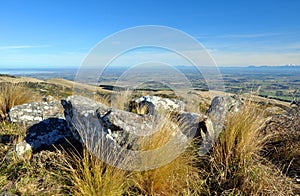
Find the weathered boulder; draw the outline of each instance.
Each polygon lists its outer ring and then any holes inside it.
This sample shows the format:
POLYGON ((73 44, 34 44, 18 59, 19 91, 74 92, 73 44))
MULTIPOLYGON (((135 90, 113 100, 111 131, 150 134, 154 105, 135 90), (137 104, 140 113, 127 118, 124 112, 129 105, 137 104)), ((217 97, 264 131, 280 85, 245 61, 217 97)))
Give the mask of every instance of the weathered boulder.
POLYGON ((65 117, 73 134, 80 142, 87 143, 91 143, 91 141, 98 141, 104 138, 104 137, 111 142, 116 143, 120 146, 125 146, 132 148, 133 143, 134 139, 136 141, 138 135, 144 135, 150 132, 154 129, 155 123, 155 117, 149 116, 143 116, 133 113, 113 108, 109 108, 103 104, 84 97, 78 96, 71 96, 64 100, 62 100, 62 104, 65 109, 65 117))
POLYGON ((223 130, 225 125, 224 125, 227 113, 230 112, 238 112, 243 104, 242 100, 240 99, 236 96, 217 96, 215 97, 214 97, 209 108, 206 113, 209 118, 213 121, 214 130, 218 133, 219 133, 223 130))
POLYGON ((207 112, 207 115, 211 118, 215 120, 221 120, 225 118, 227 112, 238 112, 243 103, 237 96, 217 96, 215 97, 214 97, 209 108, 207 112))
POLYGON ((31 150, 34 152, 47 149, 52 149, 54 144, 60 144, 67 139, 71 139, 72 135, 64 118, 63 113, 63 108, 59 102, 50 97, 49 97, 43 102, 35 102, 16 106, 11 109, 9 113, 9 118, 11 122, 17 123, 26 127, 27 131, 26 135, 23 141, 16 145, 15 149, 18 155, 23 155, 26 151, 31 150))
MULTIPOLYGON (((35 103, 22 105, 12 110, 11 120, 16 122, 18 116, 25 121, 17 121, 26 125, 30 125, 27 131, 27 134, 24 140, 16 146, 16 150, 19 155, 23 154, 26 150, 31 149, 34 151, 39 151, 45 149, 51 149, 53 145, 62 143, 69 139, 79 142, 90 149, 99 148, 99 144, 102 148, 124 148, 134 150, 139 150, 139 137, 151 135, 157 130, 158 122, 163 122, 167 117, 160 114, 150 115, 141 115, 130 112, 108 107, 102 103, 96 102, 88 98, 80 96, 72 96, 61 101, 64 111, 65 119, 56 117, 61 115, 57 109, 60 108, 50 100, 49 104, 53 104, 53 107, 48 106, 42 107, 48 104, 40 103, 35 103), (57 110, 51 112, 45 110, 53 108, 57 110), (30 116, 30 111, 37 111, 30 116), (22 114, 29 117, 22 118, 22 114), (44 120, 44 115, 48 117, 44 120), (28 118, 30 122, 25 122, 28 118), (37 109, 28 109, 33 107, 37 109), (50 117, 52 113, 54 118, 50 117)), ((183 108, 177 107, 177 112, 174 113, 175 117, 180 120, 181 128, 179 136, 182 141, 196 137, 202 137, 202 143, 211 145, 216 135, 212 123, 206 115, 186 112, 181 110, 183 108)))
MULTIPOLYGON (((159 115, 140 115, 133 113, 113 108, 109 108, 101 103, 94 102, 93 100, 79 96, 73 96, 61 101, 65 109, 65 117, 74 136, 80 141, 85 144, 94 145, 93 141, 99 141, 106 138, 109 143, 113 143, 120 147, 124 147, 132 149, 138 149, 138 138, 141 136, 149 135, 153 134, 158 123, 163 120, 163 116, 159 115)), ((176 115, 185 126, 182 132, 182 137, 187 137, 202 136, 201 131, 206 135, 205 139, 210 135, 215 135, 212 126, 206 126, 206 124, 211 125, 211 121, 207 119, 207 116, 199 114, 184 112, 182 111, 176 115)))
POLYGON ((183 134, 187 136, 187 138, 197 138, 199 141, 199 149, 198 153, 201 155, 206 154, 212 147, 214 143, 217 139, 219 133, 215 131, 214 124, 206 115, 195 113, 186 112, 182 112, 178 115, 180 120, 183 125, 183 131, 182 129, 183 134))
POLYGON ((37 150, 41 148, 48 148, 52 146, 54 144, 59 143, 60 140, 64 140, 67 138, 71 137, 71 132, 68 127, 66 122, 65 119, 55 118, 49 118, 47 119, 42 121, 32 126, 27 130, 27 134, 25 138, 26 142, 28 142, 33 148, 33 150, 37 150))
POLYGON ((63 109, 59 101, 51 101, 49 102, 35 102, 16 106, 12 108, 9 112, 9 119, 11 122, 18 123, 18 124, 26 126, 26 127, 31 126, 44 120, 48 118, 63 118, 63 109))
POLYGON ((31 150, 35 152, 42 150, 49 150, 53 149, 54 145, 62 145, 67 142, 69 141, 66 140, 72 140, 72 135, 70 130, 68 127, 66 120, 59 118, 48 118, 38 123, 33 125, 28 128, 24 140, 16 145, 16 151, 19 156, 25 153, 26 151, 31 150))
POLYGON ((185 103, 179 100, 167 98, 163 98, 156 96, 145 96, 132 100, 132 102, 130 106, 130 110, 134 109, 131 107, 135 107, 140 105, 143 103, 149 103, 153 104, 154 108, 154 111, 152 112, 153 111, 149 112, 153 114, 154 113, 167 112, 181 112, 185 110, 185 103), (136 106, 134 105, 133 104, 133 103, 137 103, 136 106))

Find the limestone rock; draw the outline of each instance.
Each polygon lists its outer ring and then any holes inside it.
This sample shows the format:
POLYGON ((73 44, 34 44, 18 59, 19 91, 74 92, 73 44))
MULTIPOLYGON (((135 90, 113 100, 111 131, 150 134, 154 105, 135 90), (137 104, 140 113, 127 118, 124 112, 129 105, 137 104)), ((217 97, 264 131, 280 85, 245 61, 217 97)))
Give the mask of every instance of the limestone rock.
POLYGON ((214 130, 215 128, 216 132, 221 132, 224 128, 224 123, 228 112, 238 112, 241 107, 243 103, 237 96, 218 96, 214 97, 209 108, 206 113, 208 117, 212 119, 214 126, 214 130))
POLYGON ((43 149, 47 149, 51 148, 53 144, 59 143, 60 140, 65 140, 63 139, 68 138, 71 136, 71 132, 68 127, 66 122, 64 119, 56 118, 49 118, 47 119, 42 121, 30 127, 27 131, 27 133, 25 139, 32 147, 34 151, 37 151, 42 148, 43 149))
POLYGON ((31 126, 31 127, 28 128, 26 135, 23 141, 16 145, 16 151, 19 156, 23 154, 28 150, 30 149, 34 152, 36 152, 42 150, 48 150, 53 149, 53 145, 61 145, 65 142, 68 142, 65 140, 72 140, 72 136, 71 132, 68 127, 66 122, 64 119, 56 118, 49 118, 31 126))
POLYGON ((16 106, 11 109, 9 113, 9 117, 10 121, 27 127, 27 132, 25 137, 23 141, 16 145, 16 153, 20 156, 30 149, 35 152, 41 150, 45 150, 52 149, 54 144, 58 144, 62 143, 66 139, 71 139, 72 134, 71 133, 66 122, 63 118, 63 108, 59 102, 54 100, 50 97, 44 102, 35 102, 16 106))
POLYGON ((9 120, 12 122, 20 124, 26 126, 26 127, 31 126, 37 123, 51 117, 63 117, 63 109, 61 105, 58 101, 52 101, 50 102, 35 102, 16 106, 11 109, 9 113, 9 120))
MULTIPOLYGON (((19 155, 23 154, 26 150, 31 149, 35 152, 47 149, 51 149, 53 145, 65 143, 67 139, 79 142, 90 149, 98 149, 103 150, 111 148, 125 148, 133 150, 138 150, 139 146, 139 137, 153 134, 160 122, 164 121, 164 116, 160 114, 150 115, 140 115, 130 112, 108 107, 102 103, 96 102, 88 98, 80 96, 72 96, 61 101, 64 111, 65 119, 56 117, 61 115, 58 111, 59 108, 56 102, 48 102, 25 104, 14 108, 11 112, 11 120, 14 122, 23 123, 26 125, 30 125, 27 131, 27 134, 23 142, 19 143, 16 148, 19 155)), ((180 140, 185 141, 189 138, 197 137, 201 137, 203 142, 208 144, 214 142, 215 133, 211 122, 206 115, 186 112, 182 110, 184 107, 172 107, 177 111, 174 115, 179 119, 182 125, 181 131, 180 140)), ((170 103, 167 108, 171 110, 170 103)))
POLYGON ((130 145, 132 144, 125 140, 134 140, 134 135, 144 134, 140 132, 153 129, 154 123, 153 125, 154 120, 153 117, 147 116, 143 116, 129 112, 113 108, 109 108, 103 104, 95 102, 92 100, 84 97, 78 96, 71 96, 64 100, 62 100, 62 104, 65 109, 65 117, 73 134, 80 142, 87 143, 91 143, 91 141, 97 141, 102 140, 105 138, 111 142, 116 143, 120 146, 125 145, 130 145))
MULTIPOLYGON (((161 115, 140 115, 133 113, 113 108, 109 108, 101 103, 94 102, 93 100, 80 96, 71 96, 61 102, 65 109, 65 117, 74 136, 81 142, 91 148, 99 141, 105 140, 110 144, 116 144, 117 147, 124 147, 132 149, 138 149, 138 140, 139 136, 152 135, 159 121, 163 120, 161 115)), ((185 126, 182 132, 182 137, 191 137, 203 135, 202 131, 206 136, 203 138, 208 138, 214 135, 213 126, 206 126, 206 124, 211 125, 211 121, 205 115, 180 111, 177 116, 185 126)))
POLYGON ((133 102, 137 103, 138 104, 144 102, 152 103, 154 105, 154 109, 155 113, 162 112, 179 112, 184 111, 185 107, 185 103, 179 100, 167 98, 163 98, 156 96, 144 96, 133 100, 133 102))
POLYGON ((216 96, 212 101, 210 106, 207 112, 207 115, 213 119, 217 120, 221 120, 225 117, 227 112, 238 112, 242 104, 243 104, 241 100, 236 96, 216 96))

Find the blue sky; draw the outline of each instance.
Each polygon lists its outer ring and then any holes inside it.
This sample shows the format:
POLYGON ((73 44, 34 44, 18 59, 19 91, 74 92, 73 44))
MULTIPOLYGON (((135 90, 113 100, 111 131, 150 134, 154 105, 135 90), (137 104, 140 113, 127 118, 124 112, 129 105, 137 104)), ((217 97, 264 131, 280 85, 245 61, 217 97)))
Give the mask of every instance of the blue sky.
POLYGON ((210 53, 218 65, 223 66, 269 65, 300 64, 300 1, 296 0, 276 1, 278 0, 226 1, 210 1, 206 0, 190 1, 151 0, 105 1, 77 1, 55 0, 48 1, 36 0, 0 0, 0 68, 16 67, 20 68, 29 67, 78 67, 89 52, 97 43, 109 35, 124 29, 141 25, 162 25, 172 27, 183 31, 196 38, 210 53))

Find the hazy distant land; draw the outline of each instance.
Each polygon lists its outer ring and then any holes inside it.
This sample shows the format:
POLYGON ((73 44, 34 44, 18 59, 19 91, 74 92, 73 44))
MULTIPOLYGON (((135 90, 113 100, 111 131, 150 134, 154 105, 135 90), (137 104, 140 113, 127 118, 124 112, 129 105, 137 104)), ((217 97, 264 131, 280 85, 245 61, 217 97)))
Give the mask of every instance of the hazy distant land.
MULTIPOLYGON (((246 67, 218 67, 222 75, 226 91, 232 93, 238 94, 247 93, 256 93, 261 96, 279 99, 281 100, 290 101, 294 99, 299 100, 300 96, 300 66, 250 66, 246 67)), ((0 74, 7 74, 17 76, 22 76, 35 78, 45 80, 52 78, 61 78, 73 81, 76 77, 77 69, 73 68, 66 69, 62 68, 42 69, 8 69, 0 68, 0 74)), ((199 72, 194 67, 182 66, 177 66, 176 68, 185 75, 192 84, 195 90, 206 91, 208 90, 207 84, 199 72)), ((127 68, 107 68, 99 79, 99 85, 105 86, 109 88, 114 86, 114 84, 126 69, 127 68)), ((166 88, 155 83, 149 85, 154 89, 162 90, 166 88)), ((161 73, 163 77, 164 73, 161 73)))

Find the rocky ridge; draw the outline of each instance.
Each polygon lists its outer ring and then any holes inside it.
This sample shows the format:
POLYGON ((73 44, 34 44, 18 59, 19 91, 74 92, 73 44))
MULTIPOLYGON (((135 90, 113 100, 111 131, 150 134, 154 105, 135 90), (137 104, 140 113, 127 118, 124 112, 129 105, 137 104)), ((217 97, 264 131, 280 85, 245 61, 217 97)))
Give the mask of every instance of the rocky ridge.
MULTIPOLYGON (((57 143, 64 138, 74 137, 75 139, 83 144, 88 143, 83 138, 94 138, 95 140, 104 137, 109 141, 114 143, 121 147, 125 146, 128 148, 136 149, 135 142, 140 135, 150 134, 155 127, 158 120, 162 117, 158 115, 141 115, 130 112, 108 107, 101 103, 79 96, 72 96, 61 101, 64 111, 64 118, 59 111, 62 111, 60 107, 56 101, 33 103, 17 106, 11 110, 9 117, 11 121, 28 127, 27 135, 22 143, 17 145, 16 149, 19 155, 23 154, 30 147, 34 151, 41 150, 43 146, 46 149, 57 143)), ((176 110, 178 118, 185 122, 188 126, 182 132, 182 137, 186 137, 199 136, 205 134, 213 136, 214 132, 211 122, 206 115, 186 112, 182 110, 176 110)), ((164 108, 168 110, 175 110, 172 107, 164 108)), ((158 107, 161 107, 161 102, 159 102, 158 107)))
MULTIPOLYGON (((158 119, 162 117, 157 114, 149 114, 141 115, 130 112, 109 107, 99 102, 80 96, 71 96, 59 102, 51 99, 46 99, 42 102, 29 103, 12 108, 9 114, 11 122, 17 123, 28 127, 26 136, 23 141, 16 146, 16 151, 18 155, 22 155, 28 150, 39 151, 53 149, 53 145, 61 145, 69 141, 77 142, 81 145, 85 145, 88 143, 85 139, 104 140, 106 145, 111 145, 118 148, 125 148, 135 150, 138 148, 138 137, 148 132, 151 133, 158 119)), ((201 137, 202 147, 198 150, 204 153, 209 149, 219 133, 224 129, 224 123, 227 113, 239 111, 246 99, 236 96, 216 96, 212 101, 210 107, 205 114, 192 113, 184 111, 184 105, 180 102, 176 102, 170 99, 147 96, 133 100, 138 103, 144 101, 151 102, 155 107, 175 113, 178 118, 189 125, 182 132, 181 136, 183 140, 193 137, 201 137)), ((272 111, 281 111, 273 114, 266 123, 262 130, 264 132, 282 132, 279 138, 288 138, 284 135, 294 135, 293 138, 286 139, 292 142, 300 135, 299 120, 299 108, 295 107, 289 107, 276 103, 265 109, 272 109, 272 111)), ((278 149, 287 141, 278 139, 266 149, 268 156, 274 152, 274 145, 278 149)), ((294 170, 289 174, 297 179, 300 176, 299 163, 298 159, 289 166, 294 170)), ((264 106, 271 103, 263 103, 259 100, 260 105, 264 106)), ((276 163, 281 160, 270 160, 276 163)), ((259 102, 255 101, 256 105, 259 102)))

